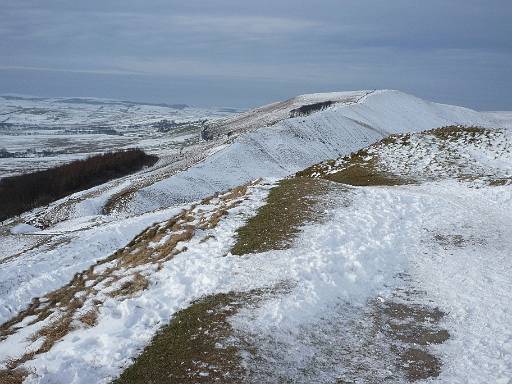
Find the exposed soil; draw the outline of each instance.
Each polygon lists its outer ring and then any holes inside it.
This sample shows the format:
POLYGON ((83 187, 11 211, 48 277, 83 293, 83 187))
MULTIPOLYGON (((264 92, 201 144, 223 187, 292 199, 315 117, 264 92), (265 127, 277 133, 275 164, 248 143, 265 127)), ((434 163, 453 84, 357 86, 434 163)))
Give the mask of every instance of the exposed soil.
POLYGON ((393 351, 397 356, 396 362, 397 368, 404 372, 408 381, 412 382, 438 376, 441 372, 442 364, 441 360, 430 351, 429 346, 445 342, 450 336, 447 330, 443 328, 441 322, 445 314, 438 308, 426 303, 426 293, 412 288, 416 285, 407 274, 403 274, 399 277, 405 284, 402 288, 396 290, 391 300, 382 302, 376 301, 374 319, 377 327, 389 338, 393 351))

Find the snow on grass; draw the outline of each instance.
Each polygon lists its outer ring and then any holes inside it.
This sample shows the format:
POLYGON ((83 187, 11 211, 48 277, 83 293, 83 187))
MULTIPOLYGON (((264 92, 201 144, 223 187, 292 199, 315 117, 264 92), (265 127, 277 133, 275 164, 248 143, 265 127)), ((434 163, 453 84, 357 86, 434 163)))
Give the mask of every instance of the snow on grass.
POLYGON ((438 208, 424 212, 423 221, 427 229, 425 241, 429 248, 433 246, 430 236, 438 234, 458 241, 443 241, 414 264, 414 271, 434 299, 448 315, 446 321, 452 336, 439 350, 444 356, 445 365, 437 382, 454 383, 508 382, 512 376, 512 298, 510 294, 512 290, 512 260, 509 253, 512 248, 512 192, 510 186, 474 188, 452 182, 433 184, 425 192, 438 197, 438 208))
MULTIPOLYGON (((69 281, 75 273, 87 268, 96 261, 107 256, 130 241, 136 234, 151 224, 162 220, 178 212, 181 207, 177 207, 132 218, 109 222, 83 229, 76 233, 55 234, 49 242, 35 248, 27 250, 17 257, 13 257, 3 263, 0 272, 0 322, 6 321, 29 303, 32 298, 41 296, 54 289, 58 288, 69 281)), ((37 236, 44 235, 46 231, 38 231, 37 236)), ((52 229, 49 233, 55 233, 52 229)))
MULTIPOLYGON (((317 372, 321 368, 308 366, 300 356, 326 357, 330 349, 305 343, 300 334, 310 335, 341 313, 334 308, 360 308, 346 316, 356 320, 365 313, 361 309, 371 298, 388 297, 396 286, 395 276, 406 269, 448 314, 446 326, 453 337, 443 345, 429 348, 442 356, 446 367, 439 378, 445 382, 468 382, 472 377, 498 379, 510 376, 510 335, 505 325, 510 323, 510 264, 506 257, 510 248, 510 186, 470 188, 477 185, 470 179, 468 185, 448 180, 409 186, 355 188, 350 194, 351 205, 334 197, 326 222, 306 225, 291 249, 236 256, 228 254, 235 241, 236 229, 261 206, 270 186, 254 187, 244 202, 216 218, 216 227, 203 229, 160 268, 149 269, 139 266, 128 275, 120 273, 97 287, 105 290, 98 314, 90 315, 90 305, 75 313, 86 320, 70 324, 70 331, 48 351, 23 365, 34 370, 28 383, 71 383, 106 382, 118 375, 151 339, 158 328, 168 323, 172 315, 204 295, 272 286, 284 281, 294 287, 291 293, 263 304, 257 311, 242 311, 232 321, 239 331, 278 339, 281 350, 273 365, 265 361, 267 344, 262 345, 263 369, 302 381, 305 367, 317 372), (489 213, 483 209, 490 199, 498 200, 489 213)), ((33 299, 68 282, 72 276, 125 244, 149 224, 169 217, 175 208, 143 214, 155 209, 194 200, 262 176, 284 177, 316 162, 355 151, 391 133, 420 131, 454 123, 490 127, 497 121, 469 109, 431 103, 394 91, 377 91, 352 103, 338 104, 309 116, 284 120, 269 127, 260 127, 230 139, 195 148, 211 151, 211 156, 180 173, 138 174, 145 180, 126 203, 126 211, 143 215, 130 217, 92 216, 83 220, 65 221, 41 234, 47 235, 70 224, 78 231, 56 236, 51 242, 5 261, 0 272, 2 316, 5 321, 33 299)), ((503 178, 510 176, 507 133, 494 134, 487 153, 485 140, 465 142, 471 151, 461 150, 460 142, 440 146, 435 140, 414 142, 415 152, 404 146, 383 146, 376 155, 394 172, 394 165, 412 174, 444 172, 443 179, 456 176, 447 168, 446 148, 459 157, 453 165, 503 178)), ((95 215, 113 191, 97 189, 90 200, 70 204, 70 211, 95 215)), ((2 349, 2 359, 19 356, 26 345, 18 332, 1 342, 13 350, 2 349)), ((326 381, 343 374, 343 365, 321 371, 326 381)), ((163 247, 162 238, 148 243, 148 250, 163 247)), ((200 208, 208 211, 221 200, 215 199, 200 208)), ((22 329, 28 335, 39 330, 31 326, 22 329)))
MULTIPOLYGON (((279 265, 281 278, 297 282, 291 293, 265 303, 258 310, 243 310, 231 320, 238 331, 252 336, 253 344, 259 346, 255 357, 249 352, 246 363, 257 377, 273 381, 279 378, 286 381, 307 383, 314 377, 322 377, 323 382, 330 382, 338 378, 365 378, 378 381, 386 379, 386 369, 372 373, 385 376, 368 376, 363 372, 354 372, 354 362, 364 356, 353 338, 354 324, 337 318, 349 317, 356 322, 372 321, 364 317, 364 307, 368 299, 378 297, 386 298, 401 283, 393 277, 407 270, 415 281, 415 289, 428 292, 423 305, 429 305, 432 300, 447 315, 443 322, 451 336, 446 343, 426 349, 440 355, 444 366, 437 381, 446 383, 489 382, 510 377, 512 365, 511 335, 509 325, 512 320, 512 300, 510 296, 512 264, 508 254, 512 246, 512 197, 509 187, 484 187, 476 189, 454 181, 443 181, 416 186, 358 188, 349 207, 335 209, 326 223, 306 226, 300 239, 291 250, 263 254, 270 264, 277 259, 287 261, 286 265, 279 265), (435 239, 437 234, 462 236, 463 244, 445 249, 435 239), (331 340, 320 337, 325 332, 331 336, 331 340), (329 328, 329 322, 337 324, 335 329, 329 328), (330 343, 342 343, 338 348, 330 343), (340 311, 344 303, 350 304, 340 311)), ((396 369, 391 357, 391 372, 396 369)), ((373 361, 374 368, 378 366, 378 361, 373 361)))
MULTIPOLYGON (((458 383, 495 381, 506 382, 512 371, 511 335, 508 324, 512 321, 512 300, 510 296, 512 263, 508 256, 512 247, 512 193, 508 185, 499 186, 491 181, 509 178, 512 163, 509 132, 457 127, 388 138, 352 156, 312 168, 300 174, 329 178, 353 166, 355 161, 372 165, 369 177, 381 173, 414 179, 418 185, 387 187, 398 183, 354 183, 348 176, 338 182, 366 186, 352 189, 350 206, 336 211, 326 222, 304 227, 302 237, 291 250, 278 253, 282 259, 299 261, 301 276, 281 275, 299 283, 290 295, 268 302, 256 311, 243 311, 234 318, 234 325, 243 333, 252 335, 253 345, 260 345, 255 357, 250 351, 246 354, 249 371, 260 380, 280 380, 305 383, 317 376, 328 382, 337 378, 383 380, 389 375, 385 367, 369 376, 353 367, 361 352, 351 334, 357 331, 351 323, 337 322, 336 317, 349 315, 357 323, 369 322, 361 308, 370 297, 386 298, 397 282, 390 277, 407 272, 415 282, 415 290, 428 293, 423 304, 436 303, 447 316, 442 323, 451 335, 446 343, 423 350, 406 350, 400 359, 418 359, 428 363, 440 382, 458 383), (316 330, 320 328, 335 339, 340 337, 347 346, 336 348, 316 330), (440 370, 426 353, 435 353, 442 357, 444 368, 440 370), (350 303, 349 314, 336 310, 336 304, 350 303), (313 265, 310 274, 305 274, 307 265, 313 265), (337 332, 329 328, 332 321, 336 324, 337 332)), ((331 194, 331 198, 343 206, 346 200, 331 194)), ((408 372, 413 377, 422 372, 408 372)))
POLYGON ((387 291, 383 283, 391 280, 394 275, 402 271, 409 255, 415 251, 415 244, 407 239, 416 238, 421 230, 416 221, 418 214, 426 209, 420 199, 408 193, 400 193, 396 196, 388 190, 380 189, 365 189, 352 196, 349 207, 345 207, 344 196, 330 198, 343 202, 341 207, 331 209, 325 222, 306 225, 302 230, 302 234, 290 250, 278 251, 270 251, 267 256, 270 261, 279 258, 287 260, 290 266, 282 272, 283 279, 296 281, 298 285, 291 295, 263 306, 256 326, 286 332, 290 329, 297 329, 297 325, 316 320, 326 308, 342 301, 349 301, 355 304, 364 304, 370 295, 381 294, 380 290, 387 291))
MULTIPOLYGON (((107 297, 100 309, 96 327, 75 329, 56 344, 51 350, 24 364, 29 370, 34 369, 36 373, 28 378, 28 382, 76 383, 107 382, 121 371, 122 367, 130 361, 151 338, 158 328, 169 321, 171 315, 195 299, 212 292, 227 292, 234 289, 242 290, 274 283, 280 279, 274 272, 261 274, 259 279, 253 279, 252 273, 262 270, 262 266, 248 259, 224 255, 231 244, 235 229, 247 215, 261 204, 262 199, 267 193, 268 187, 263 186, 255 189, 249 198, 230 210, 227 220, 221 221, 217 227, 202 234, 215 236, 209 240, 202 242, 201 236, 197 236, 187 244, 188 248, 164 264, 160 270, 151 269, 150 285, 136 297, 119 300, 114 297, 107 297)), ((16 351, 5 351, 3 353, 10 354, 16 351)))
MULTIPOLYGON (((257 124, 247 131, 244 124, 235 121, 226 123, 229 129, 220 124, 218 130, 223 133, 226 128, 240 134, 231 140, 231 144, 203 161, 178 174, 141 189, 135 193, 131 206, 131 212, 137 213, 193 198, 198 200, 219 190, 225 190, 260 177, 285 177, 321 161, 348 154, 375 142, 390 134, 396 133, 417 132, 453 124, 474 125, 492 128, 496 121, 485 115, 466 108, 451 106, 428 102, 397 91, 376 91, 363 97, 366 93, 359 93, 358 102, 340 103, 321 111, 302 117, 284 119, 273 125, 257 124)), ((256 113, 261 119, 271 118, 276 113, 282 113, 280 107, 269 107, 256 113)))
MULTIPOLYGON (((224 256, 234 241, 235 230, 260 205, 268 187, 254 188, 253 192, 208 234, 214 236, 202 243, 199 238, 187 245, 188 249, 167 263, 161 271, 153 275, 151 285, 137 297, 124 300, 108 299, 102 308, 95 327, 75 330, 45 354, 25 365, 37 371, 27 382, 79 383, 88 381, 105 382, 117 375, 125 365, 151 338, 160 325, 166 323, 171 315, 195 299, 207 294, 271 286, 283 280, 294 283, 291 293, 269 300, 256 310, 243 310, 231 320, 233 325, 239 332, 274 341, 259 344, 257 369, 273 378, 279 377, 298 382, 310 382, 311 377, 321 377, 325 382, 352 374, 351 343, 357 343, 351 334, 353 323, 364 320, 364 305, 372 297, 388 298, 397 284, 395 275, 407 270, 418 283, 417 289, 424 289, 448 315, 445 324, 452 336, 444 345, 429 347, 442 355, 444 367, 438 380, 442 382, 470 382, 474 377, 493 380, 507 377, 510 373, 511 362, 508 325, 512 319, 509 272, 512 268, 506 252, 510 247, 512 201, 509 186, 476 188, 449 180, 411 186, 358 188, 351 193, 351 204, 330 208, 328 222, 306 225, 292 249, 254 254, 244 257, 224 256), (320 337, 325 332, 332 337, 336 336, 346 349, 341 351, 320 337), (437 235, 463 240, 453 245, 437 235), (328 361, 345 351, 344 360, 328 361), (347 321, 337 321, 335 316, 346 316, 347 321)), ((392 359, 372 373, 382 376, 394 368, 392 359)), ((253 361, 246 356, 247 365, 253 361)))
POLYGON ((358 186, 377 185, 396 185, 443 179, 454 179, 493 185, 504 185, 512 182, 512 134, 508 131, 500 129, 487 129, 476 127, 450 126, 422 132, 392 135, 368 147, 341 158, 320 163, 297 174, 316 178, 320 177, 346 184, 358 186))

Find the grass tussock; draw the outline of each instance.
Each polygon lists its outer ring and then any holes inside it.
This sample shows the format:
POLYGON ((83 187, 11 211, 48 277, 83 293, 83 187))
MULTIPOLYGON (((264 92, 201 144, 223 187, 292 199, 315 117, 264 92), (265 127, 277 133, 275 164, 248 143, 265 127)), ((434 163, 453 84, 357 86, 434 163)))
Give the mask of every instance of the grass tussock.
POLYGON ((237 230, 237 241, 231 250, 232 254, 239 255, 257 252, 262 252, 274 249, 286 249, 292 244, 294 237, 299 231, 300 226, 316 215, 315 208, 315 203, 320 195, 328 189, 325 181, 302 177, 294 177, 282 180, 270 191, 265 205, 259 208, 255 216, 250 219, 246 224, 237 230))
POLYGON ((98 310, 95 308, 86 312, 86 313, 79 317, 79 321, 88 327, 92 327, 96 325, 97 323, 98 314, 98 310))
POLYGON ((126 297, 130 297, 148 288, 149 282, 147 278, 137 272, 133 275, 132 279, 122 284, 119 289, 109 293, 113 297, 123 296, 126 297))
MULTIPOLYGON (((363 149, 344 157, 337 162, 334 160, 313 166, 297 173, 297 176, 322 178, 339 183, 355 186, 390 186, 408 184, 412 183, 412 181, 398 175, 394 175, 384 170, 379 166, 378 159, 375 155, 370 155, 367 149, 363 149)), ((374 145, 379 145, 383 142, 393 142, 399 138, 396 137, 389 137, 374 145)))
POLYGON ((60 166, 46 170, 17 176, 7 177, 0 180, 0 221, 37 207, 45 205, 76 192, 96 186, 113 179, 124 176, 139 170, 146 166, 151 166, 159 159, 155 156, 149 155, 138 149, 129 149, 131 150, 96 155, 83 160, 79 160, 60 166))
POLYGON ((25 378, 28 376, 29 372, 24 369, 19 368, 17 369, 6 369, 0 370, 0 384, 22 384, 25 378))
POLYGON ((421 134, 433 136, 440 140, 457 141, 461 139, 468 142, 475 142, 483 137, 488 137, 491 131, 492 130, 480 127, 472 126, 469 127, 457 125, 451 125, 453 126, 448 126, 437 128, 423 132, 421 134))
POLYGON ((162 269, 164 264, 178 254, 188 249, 183 245, 195 235, 197 229, 207 230, 215 227, 221 218, 228 214, 229 209, 240 203, 247 191, 247 186, 243 186, 218 196, 215 209, 206 211, 196 210, 197 205, 193 205, 167 221, 153 225, 140 233, 128 245, 84 271, 77 273, 69 283, 49 293, 43 298, 35 298, 28 307, 6 322, 0 325, 0 338, 5 338, 18 331, 19 325, 28 317, 35 317, 28 325, 46 321, 43 327, 32 336, 32 341, 44 340, 39 348, 27 353, 12 361, 9 367, 15 369, 38 354, 46 352, 71 331, 80 323, 90 327, 96 324, 99 307, 103 304, 101 292, 105 290, 108 296, 118 298, 132 297, 149 287, 149 275, 140 272, 141 267, 154 267, 157 271, 162 269), (109 290, 123 276, 132 276, 129 280, 121 284, 117 289, 109 290), (83 307, 93 308, 84 314, 83 307))

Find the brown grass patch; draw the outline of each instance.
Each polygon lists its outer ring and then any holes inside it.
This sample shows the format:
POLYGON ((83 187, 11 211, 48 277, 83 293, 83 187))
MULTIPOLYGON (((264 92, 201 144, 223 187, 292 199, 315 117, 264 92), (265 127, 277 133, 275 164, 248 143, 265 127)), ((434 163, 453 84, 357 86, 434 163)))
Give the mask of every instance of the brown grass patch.
POLYGON ((323 178, 333 181, 354 186, 390 186, 407 184, 412 183, 400 177, 386 173, 378 169, 373 162, 362 163, 354 163, 340 171, 335 173, 327 175, 323 178))
POLYGON ((137 272, 133 275, 133 279, 125 282, 122 285, 119 289, 109 293, 110 296, 113 297, 124 296, 129 297, 133 296, 139 292, 144 290, 148 288, 149 282, 146 277, 137 272))
POLYGON ((79 321, 86 325, 86 326, 91 327, 95 326, 97 323, 98 314, 98 310, 96 309, 92 309, 87 312, 81 316, 79 317, 79 321))
MULTIPOLYGON (((242 382, 245 375, 245 369, 241 363, 240 344, 245 342, 234 334, 229 318, 243 308, 256 305, 270 295, 274 295, 288 290, 288 286, 284 284, 272 288, 264 289, 257 289, 246 292, 233 292, 210 295, 196 301, 184 309, 175 314, 169 324, 165 326, 156 334, 151 342, 136 359, 133 364, 124 370, 120 377, 113 382, 115 384, 175 382, 180 384, 213 383, 236 384, 242 382)), ((248 345, 244 344, 244 350, 250 349, 248 345)))
POLYGON ((484 136, 488 137, 491 131, 490 129, 482 128, 483 127, 469 126, 469 127, 457 125, 448 126, 437 128, 423 132, 421 134, 434 136, 438 139, 443 140, 454 141, 458 140, 462 138, 469 142, 474 142, 481 137, 484 136))
POLYGON ((15 368, 38 354, 46 352, 56 343, 72 330, 72 322, 76 320, 88 326, 95 326, 98 313, 96 309, 80 315, 80 310, 87 301, 98 307, 103 302, 96 297, 100 286, 107 288, 124 276, 132 275, 132 279, 126 282, 118 289, 110 293, 110 297, 130 297, 149 287, 149 280, 139 272, 133 272, 133 269, 145 265, 156 265, 158 270, 162 268, 164 263, 185 250, 186 247, 176 247, 179 243, 188 241, 194 236, 196 227, 190 223, 196 220, 203 223, 205 228, 214 228, 219 222, 247 191, 248 185, 237 188, 221 196, 217 208, 212 212, 195 212, 195 204, 166 222, 153 225, 140 233, 125 247, 85 270, 76 274, 68 284, 47 294, 43 299, 35 298, 29 306, 8 321, 0 325, 0 338, 4 339, 18 330, 17 325, 30 316, 36 317, 28 325, 33 325, 55 314, 54 318, 33 336, 33 342, 43 336, 44 340, 41 347, 34 351, 26 353, 19 358, 11 362, 11 368, 15 368))
MULTIPOLYGON (((414 182, 401 176, 392 174, 382 169, 379 165, 378 157, 374 154, 370 154, 367 149, 362 149, 342 158, 337 162, 333 160, 315 165, 297 173, 297 176, 306 177, 321 178, 340 183, 355 186, 389 186, 409 184, 414 182)), ((393 143, 400 140, 407 140, 407 138, 403 138, 396 136, 390 136, 371 146, 376 146, 393 143)))
POLYGON ((29 372, 24 369, 18 368, 16 369, 8 369, 0 370, 0 384, 22 384, 25 378, 28 376, 29 372))
POLYGON ((243 374, 237 348, 229 345, 220 347, 218 343, 231 334, 231 327, 227 319, 239 309, 245 294, 233 293, 208 296, 195 302, 187 308, 177 313, 170 324, 161 329, 132 365, 126 369, 114 383, 160 383, 164 377, 171 382, 178 382, 183 384, 220 382, 225 383, 238 383, 243 374))

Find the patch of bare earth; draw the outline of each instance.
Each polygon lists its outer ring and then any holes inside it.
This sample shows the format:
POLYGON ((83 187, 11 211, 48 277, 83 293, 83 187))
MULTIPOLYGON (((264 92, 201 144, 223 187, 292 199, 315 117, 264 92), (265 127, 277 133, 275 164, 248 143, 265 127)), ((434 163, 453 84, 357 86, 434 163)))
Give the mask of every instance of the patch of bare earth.
POLYGON ((216 227, 221 218, 227 215, 229 210, 242 202, 251 183, 233 189, 226 193, 204 200, 199 204, 195 204, 167 221, 150 226, 133 239, 128 245, 82 272, 76 274, 68 284, 39 298, 34 298, 28 307, 6 322, 0 325, 0 341, 4 340, 24 327, 32 326, 36 329, 30 340, 38 346, 8 362, 8 369, 0 372, 0 377, 11 374, 25 362, 40 354, 48 351, 74 328, 94 326, 103 302, 109 297, 121 300, 138 294, 149 287, 152 274, 162 269, 164 264, 186 249, 185 245, 195 234, 197 230, 204 230, 216 227), (199 207, 208 204, 212 209, 204 210, 199 207))
POLYGON ((429 303, 427 293, 413 288, 417 285, 406 273, 398 277, 404 282, 404 286, 396 290, 390 300, 375 302, 375 311, 374 320, 376 324, 389 339, 392 346, 392 350, 397 356, 396 362, 397 368, 403 371, 408 381, 412 382, 439 376, 443 363, 432 351, 429 346, 443 343, 450 337, 449 332, 443 328, 442 320, 445 315, 440 309, 429 303))

